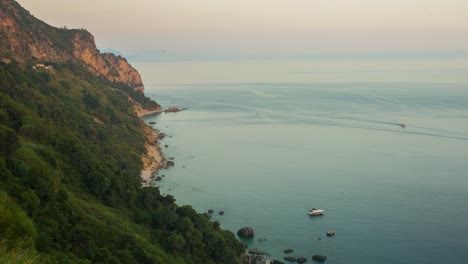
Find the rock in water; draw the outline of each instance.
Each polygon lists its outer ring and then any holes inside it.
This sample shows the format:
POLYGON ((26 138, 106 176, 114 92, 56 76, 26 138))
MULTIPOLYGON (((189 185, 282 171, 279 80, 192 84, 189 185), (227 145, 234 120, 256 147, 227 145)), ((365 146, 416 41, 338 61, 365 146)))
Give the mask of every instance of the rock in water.
POLYGON ((284 262, 276 260, 274 260, 273 259, 272 264, 286 264, 284 262))
POLYGON ((244 227, 242 228, 237 231, 237 235, 241 237, 245 237, 250 238, 254 236, 254 232, 253 228, 249 227, 244 227))
POLYGON ((320 262, 324 262, 325 261, 327 257, 322 255, 314 255, 313 257, 312 255, 312 260, 320 262))
POLYGON ((249 254, 258 255, 267 255, 268 253, 262 250, 256 248, 252 248, 254 249, 250 249, 249 252, 248 250, 249 254))
POLYGON ((297 263, 303 263, 307 262, 307 259, 303 257, 301 257, 297 259, 297 263))
POLYGON ((211 219, 211 215, 205 212, 204 214, 203 212, 203 216, 204 216, 209 219, 211 219))

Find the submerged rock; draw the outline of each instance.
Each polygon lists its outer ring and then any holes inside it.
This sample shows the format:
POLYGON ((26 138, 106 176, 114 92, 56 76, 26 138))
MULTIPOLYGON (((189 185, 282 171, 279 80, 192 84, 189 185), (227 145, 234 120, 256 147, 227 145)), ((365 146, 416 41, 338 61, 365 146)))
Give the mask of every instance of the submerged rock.
POLYGON ((283 258, 287 261, 293 262, 296 262, 296 258, 291 256, 288 256, 283 258))
POLYGON ((284 250, 284 253, 288 254, 293 252, 293 249, 288 249, 284 250))
POLYGON ((224 211, 220 211, 219 214, 220 215, 224 215, 224 211))
POLYGON ((313 257, 312 255, 312 260, 320 262, 324 262, 325 261, 327 257, 322 255, 314 255, 313 257))
POLYGON ((301 257, 297 259, 297 263, 303 263, 307 262, 307 259, 303 257, 301 257))
POLYGON ((276 260, 274 260, 273 259, 272 264, 286 264, 284 262, 276 260))

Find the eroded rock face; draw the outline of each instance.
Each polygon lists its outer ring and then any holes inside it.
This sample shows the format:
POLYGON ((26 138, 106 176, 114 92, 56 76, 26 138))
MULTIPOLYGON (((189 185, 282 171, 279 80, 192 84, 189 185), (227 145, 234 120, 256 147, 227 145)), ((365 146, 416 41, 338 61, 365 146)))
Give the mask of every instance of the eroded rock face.
POLYGON ((82 61, 93 74, 103 76, 110 81, 115 82, 122 82, 133 88, 144 92, 144 88, 140 74, 129 64, 125 58, 108 53, 101 54, 95 44, 94 38, 88 31, 77 31, 73 40, 74 51, 73 49, 73 56, 77 59, 82 61))
POLYGON ((62 62, 72 59, 72 56, 63 49, 58 48, 50 36, 52 34, 42 34, 46 31, 55 33, 60 32, 60 29, 52 27, 33 17, 16 2, 11 0, 0 0, 0 4, 3 8, 0 8, 0 57, 6 57, 10 59, 14 59, 20 63, 24 63, 34 58, 45 61, 54 62, 62 62))
POLYGON ((250 238, 254 236, 254 232, 253 228, 249 227, 244 227, 242 228, 237 231, 237 235, 240 237, 243 237, 250 238))
POLYGON ((140 74, 123 58, 110 53, 100 53, 96 46, 93 35, 87 31, 82 29, 70 29, 53 27, 34 17, 14 0, 0 0, 0 58, 13 59, 22 64, 35 60, 51 63, 72 61, 82 63, 89 71, 95 75, 102 76, 112 82, 119 82, 124 83, 132 88, 144 92, 144 88, 140 74))

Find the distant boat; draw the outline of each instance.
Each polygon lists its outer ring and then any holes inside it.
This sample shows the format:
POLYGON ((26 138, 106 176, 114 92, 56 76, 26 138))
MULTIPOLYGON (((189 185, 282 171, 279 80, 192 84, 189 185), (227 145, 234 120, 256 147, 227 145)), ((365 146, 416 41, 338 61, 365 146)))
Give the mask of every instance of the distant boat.
POLYGON ((323 215, 323 214, 325 210, 312 208, 313 209, 308 209, 310 210, 306 213, 311 216, 323 215))
POLYGON ((404 123, 400 123, 399 126, 403 128, 407 127, 406 126, 404 123))
POLYGON ((331 229, 327 231, 327 236, 331 236, 335 235, 335 230, 331 229))

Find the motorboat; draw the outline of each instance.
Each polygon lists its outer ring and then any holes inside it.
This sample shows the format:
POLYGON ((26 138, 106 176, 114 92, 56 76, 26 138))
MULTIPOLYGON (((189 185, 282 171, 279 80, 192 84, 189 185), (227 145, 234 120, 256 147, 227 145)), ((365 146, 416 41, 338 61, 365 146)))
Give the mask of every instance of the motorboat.
POLYGON ((327 236, 334 236, 335 234, 335 230, 331 229, 327 231, 327 236))
POLYGON ((306 213, 311 216, 323 215, 323 214, 325 210, 313 208, 312 209, 308 209, 310 210, 306 213))

